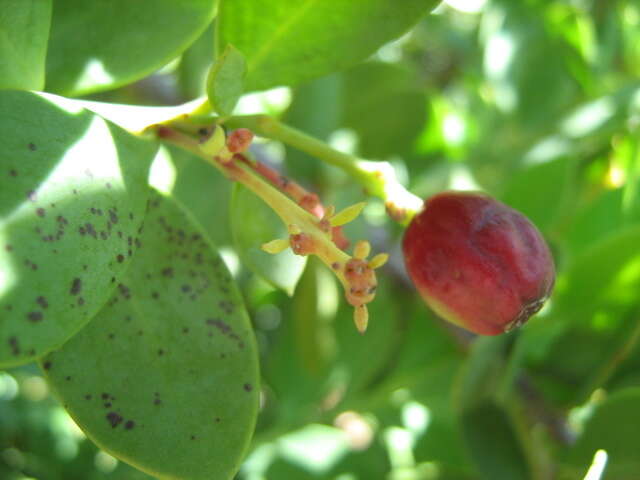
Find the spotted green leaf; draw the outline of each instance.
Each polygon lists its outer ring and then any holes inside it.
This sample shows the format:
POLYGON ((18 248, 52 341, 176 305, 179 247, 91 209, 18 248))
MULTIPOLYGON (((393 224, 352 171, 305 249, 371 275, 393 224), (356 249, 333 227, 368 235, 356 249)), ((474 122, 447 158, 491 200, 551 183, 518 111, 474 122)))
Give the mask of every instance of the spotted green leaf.
POLYGON ((368 57, 379 47, 404 33, 438 3, 432 0, 406 0, 402 2, 391 2, 386 0, 304 0, 293 2, 289 0, 221 0, 219 22, 221 44, 232 44, 246 56, 247 62, 246 90, 259 90, 281 85, 294 85, 350 66, 368 57))
POLYGON ((75 96, 116 87, 139 79, 161 67, 184 51, 205 29, 214 17, 217 5, 217 0, 158 0, 151 2, 120 0, 89 2, 82 0, 56 0, 54 4, 47 64, 47 90, 69 96, 75 96))
POLYGON ((11 88, 41 90, 44 86, 45 61, 52 8, 50 0, 5 0, 0 9, 0 88, 11 88))
POLYGON ((153 194, 141 239, 141 247, 126 275, 119 279, 115 293, 92 322, 61 349, 44 358, 41 363, 53 387, 71 415, 91 439, 111 454, 154 476, 175 479, 231 479, 238 469, 253 432, 258 406, 258 377, 257 350, 242 300, 227 269, 202 230, 169 198, 153 194))
POLYGON ((0 350, 0 366, 24 363, 61 345, 90 320, 109 297, 110 292, 126 269, 139 243, 139 234, 147 198, 146 178, 149 165, 156 148, 153 144, 140 140, 80 107, 77 103, 54 96, 7 90, 0 92, 0 137, 2 141, 0 152, 0 350))
POLYGON ((244 265, 272 285, 292 295, 305 267, 307 258, 302 256, 296 255, 289 248, 277 254, 269 254, 261 249, 261 245, 277 238, 288 238, 286 227, 273 211, 261 200, 251 192, 238 185, 233 191, 231 205, 231 230, 234 241, 244 265))

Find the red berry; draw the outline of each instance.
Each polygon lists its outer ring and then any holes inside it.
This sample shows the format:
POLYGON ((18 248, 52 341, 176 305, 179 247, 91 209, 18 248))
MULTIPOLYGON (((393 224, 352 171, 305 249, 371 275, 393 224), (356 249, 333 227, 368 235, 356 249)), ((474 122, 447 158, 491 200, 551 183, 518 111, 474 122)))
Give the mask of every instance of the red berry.
POLYGON ((426 200, 422 211, 414 217, 404 235, 403 248, 405 263, 410 276, 421 295, 434 312, 445 319, 478 334, 496 335, 521 325, 540 309, 552 290, 555 278, 555 268, 549 248, 539 231, 524 215, 487 195, 479 193, 443 192, 426 200))

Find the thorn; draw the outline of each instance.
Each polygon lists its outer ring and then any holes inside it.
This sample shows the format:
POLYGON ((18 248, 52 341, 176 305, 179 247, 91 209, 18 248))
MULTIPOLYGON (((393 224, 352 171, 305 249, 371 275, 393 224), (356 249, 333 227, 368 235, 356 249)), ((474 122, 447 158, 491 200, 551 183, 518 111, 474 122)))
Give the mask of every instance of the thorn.
POLYGON ((359 202, 344 209, 335 215, 330 219, 330 224, 335 227, 343 225, 352 221, 358 217, 362 211, 366 204, 365 202, 359 202))
POLYGON ((354 249, 354 258, 361 260, 364 260, 369 254, 371 250, 371 246, 369 242, 365 240, 360 240, 355 244, 354 249))
POLYGON ((368 262, 368 266, 373 269, 376 269, 382 267, 388 261, 389 257, 390 256, 386 253, 380 253, 376 255, 368 262))
POLYGON ((363 304, 354 308, 354 322, 357 329, 359 333, 364 334, 367 329, 368 323, 368 310, 365 304, 363 304))
POLYGON ((289 224, 291 225, 288 225, 288 233, 291 235, 297 235, 301 233, 303 233, 302 232, 301 228, 297 225, 293 224, 289 224))
POLYGON ((290 246, 288 240, 284 239, 276 239, 269 242, 265 243, 261 245, 261 249, 266 252, 272 254, 276 254, 281 252, 285 250, 290 246))

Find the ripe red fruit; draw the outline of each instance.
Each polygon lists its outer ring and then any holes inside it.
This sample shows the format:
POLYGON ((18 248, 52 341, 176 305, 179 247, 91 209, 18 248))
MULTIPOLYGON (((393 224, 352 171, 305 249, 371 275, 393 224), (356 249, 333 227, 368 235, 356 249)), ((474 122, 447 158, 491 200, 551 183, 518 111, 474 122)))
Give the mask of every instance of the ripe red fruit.
POLYGON ((443 318, 469 330, 484 335, 496 335, 521 325, 540 309, 550 294, 555 280, 555 268, 549 248, 538 230, 524 215, 487 195, 479 193, 443 192, 426 200, 422 211, 414 217, 404 235, 403 248, 405 263, 410 276, 421 295, 434 312, 443 318))

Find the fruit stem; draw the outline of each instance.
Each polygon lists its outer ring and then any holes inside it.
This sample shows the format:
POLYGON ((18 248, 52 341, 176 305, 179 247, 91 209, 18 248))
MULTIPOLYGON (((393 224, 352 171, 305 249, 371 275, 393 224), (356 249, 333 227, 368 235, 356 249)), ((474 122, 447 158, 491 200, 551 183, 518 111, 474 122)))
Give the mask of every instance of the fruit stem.
POLYGON ((423 203, 421 199, 407 190, 397 179, 393 167, 388 162, 378 161, 366 161, 335 149, 323 142, 283 123, 272 117, 265 115, 248 115, 244 116, 233 116, 224 120, 224 124, 233 128, 246 127, 259 135, 282 142, 341 169, 362 185, 369 194, 383 199, 391 218, 403 225, 407 225, 411 219, 421 208, 423 203))

